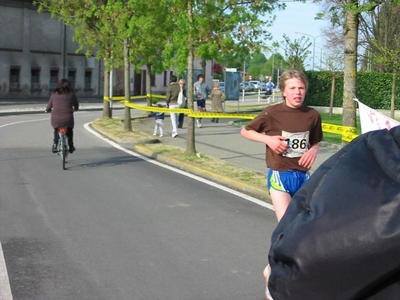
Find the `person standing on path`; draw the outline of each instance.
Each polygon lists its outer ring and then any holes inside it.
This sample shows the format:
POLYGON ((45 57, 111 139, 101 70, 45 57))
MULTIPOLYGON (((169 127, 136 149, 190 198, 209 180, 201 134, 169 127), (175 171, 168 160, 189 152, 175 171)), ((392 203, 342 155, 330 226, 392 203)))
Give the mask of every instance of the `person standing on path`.
MULTIPOLYGON (((207 97, 210 92, 210 90, 206 83, 204 81, 204 75, 200 74, 196 77, 198 81, 194 84, 194 99, 196 100, 198 113, 199 112, 205 112, 206 110, 206 101, 207 97)), ((201 117, 196 120, 197 127, 200 128, 202 127, 201 121, 201 117)))
MULTIPOLYGON (((225 95, 220 88, 218 82, 214 83, 213 89, 211 92, 210 96, 212 108, 212 112, 221 113, 223 112, 223 109, 222 102, 225 101, 225 95)), ((212 117, 211 122, 215 122, 217 123, 219 122, 219 118, 213 118, 212 117)))
MULTIPOLYGON (((187 99, 185 87, 185 80, 180 78, 179 83, 182 93, 182 103, 179 103, 179 101, 178 102, 180 105, 181 108, 187 108, 187 99)), ((178 119, 178 128, 183 128, 184 117, 184 113, 180 113, 178 119)), ((178 99, 179 100, 179 96, 178 99)))
MULTIPOLYGON (((164 131, 164 113, 162 112, 153 112, 149 114, 148 117, 155 117, 155 124, 153 133, 153 137, 157 135, 157 131, 159 131, 160 137, 163 137, 164 131)), ((162 106, 163 105, 159 104, 156 106, 161 108, 162 106)))
MULTIPOLYGON (((266 144, 266 162, 269 169, 267 177, 267 185, 275 211, 278 222, 281 220, 293 196, 304 184, 309 177, 309 171, 315 161, 319 148, 319 143, 323 137, 320 114, 315 110, 305 105, 304 101, 308 86, 308 79, 302 71, 296 70, 290 70, 284 72, 280 77, 280 88, 284 99, 282 103, 265 108, 260 114, 241 130, 241 135, 250 140, 266 144)), ((270 271, 268 264, 263 273, 267 282, 270 271)), ((272 298, 266 296, 267 300, 272 298)))
MULTIPOLYGON (((166 104, 170 109, 179 108, 180 106, 178 103, 178 97, 181 89, 180 86, 177 81, 177 76, 173 75, 171 77, 171 83, 169 87, 167 88, 166 97, 166 104)), ((179 135, 178 134, 178 114, 176 113, 171 112, 170 115, 171 122, 172 126, 172 137, 174 138, 179 135)))

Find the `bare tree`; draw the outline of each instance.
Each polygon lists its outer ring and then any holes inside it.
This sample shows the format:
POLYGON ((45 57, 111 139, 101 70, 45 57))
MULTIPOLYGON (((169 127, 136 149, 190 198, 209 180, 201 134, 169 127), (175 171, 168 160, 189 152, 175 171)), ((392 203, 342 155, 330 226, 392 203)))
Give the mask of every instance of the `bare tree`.
POLYGON ((362 53, 365 54, 364 60, 368 66, 368 70, 380 72, 393 72, 392 68, 390 64, 386 64, 381 61, 373 58, 382 55, 382 48, 391 49, 393 50, 400 47, 396 38, 396 37, 400 31, 400 5, 395 3, 393 0, 384 0, 382 3, 371 10, 360 14, 360 44, 366 50, 362 53))
POLYGON ((343 58, 344 54, 342 50, 338 47, 337 46, 335 47, 331 47, 328 53, 325 54, 325 58, 323 59, 323 63, 324 69, 328 70, 329 76, 331 80, 331 91, 330 100, 329 115, 332 116, 333 112, 333 104, 334 100, 335 92, 336 79, 342 76, 343 64, 344 59, 343 58))

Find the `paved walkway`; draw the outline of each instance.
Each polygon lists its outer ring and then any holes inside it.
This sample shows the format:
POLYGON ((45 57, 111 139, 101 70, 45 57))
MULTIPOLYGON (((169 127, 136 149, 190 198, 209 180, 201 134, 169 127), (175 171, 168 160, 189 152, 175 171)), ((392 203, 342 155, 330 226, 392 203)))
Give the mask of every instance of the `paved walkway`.
MULTIPOLYGON (((267 172, 267 168, 265 164, 265 145, 249 141, 240 136, 241 126, 237 124, 237 119, 220 119, 218 123, 214 123, 209 119, 203 119, 201 128, 195 128, 195 143, 196 151, 202 154, 214 157, 251 170, 262 172, 267 172)), ((0 100, 0 115, 18 113, 28 113, 43 112, 45 106, 47 101, 22 100, 14 100, 0 100)), ((180 147, 186 149, 187 124, 188 118, 185 116, 184 127, 179 132, 179 136, 175 138, 171 138, 171 131, 172 127, 169 117, 165 117, 165 135, 161 138, 162 142, 168 144, 180 147)), ((247 109, 252 106, 267 105, 266 99, 260 100, 255 98, 242 101, 230 101, 226 103, 226 108, 232 111, 247 109)), ((338 146, 322 143, 318 157, 311 171, 312 172, 323 162, 332 155, 338 151, 338 146)), ((101 110, 103 106, 102 100, 98 98, 84 98, 80 100, 81 110, 101 110)), ((140 123, 139 129, 147 133, 152 134, 154 126, 154 118, 149 118, 140 123)), ((115 102, 114 109, 122 109, 123 105, 119 102, 115 102)), ((143 113, 142 111, 138 112, 132 111, 132 115, 136 113, 143 113)))

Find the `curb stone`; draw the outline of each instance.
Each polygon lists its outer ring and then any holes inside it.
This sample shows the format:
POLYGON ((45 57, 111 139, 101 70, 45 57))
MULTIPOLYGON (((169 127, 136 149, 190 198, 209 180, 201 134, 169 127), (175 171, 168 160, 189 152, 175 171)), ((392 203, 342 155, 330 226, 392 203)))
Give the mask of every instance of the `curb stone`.
POLYGON ((104 130, 91 122, 91 127, 102 135, 110 139, 119 144, 123 144, 133 147, 134 151, 146 157, 159 161, 183 171, 193 174, 219 184, 223 185, 232 189, 266 202, 271 203, 271 200, 269 194, 265 188, 265 190, 221 175, 211 171, 205 170, 193 165, 176 160, 155 152, 145 146, 148 143, 161 142, 157 139, 153 138, 142 138, 138 139, 130 138, 129 141, 120 138, 104 130))

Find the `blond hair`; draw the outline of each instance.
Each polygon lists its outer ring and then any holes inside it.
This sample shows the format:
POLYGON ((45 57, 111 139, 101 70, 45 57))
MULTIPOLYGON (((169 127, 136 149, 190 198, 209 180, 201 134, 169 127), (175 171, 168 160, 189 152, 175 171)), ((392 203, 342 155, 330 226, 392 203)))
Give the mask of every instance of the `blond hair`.
POLYGON ((279 86, 282 92, 285 88, 286 82, 286 80, 294 78, 296 78, 303 82, 306 88, 306 92, 308 89, 308 80, 307 76, 300 70, 295 69, 291 70, 288 70, 282 73, 279 80, 279 86))

